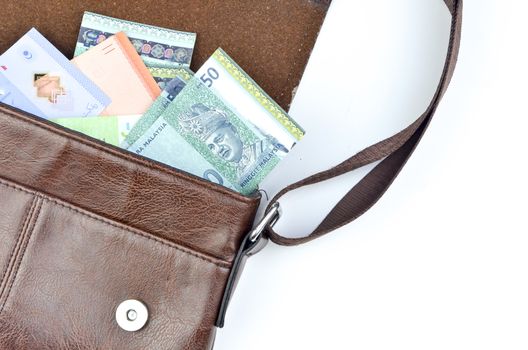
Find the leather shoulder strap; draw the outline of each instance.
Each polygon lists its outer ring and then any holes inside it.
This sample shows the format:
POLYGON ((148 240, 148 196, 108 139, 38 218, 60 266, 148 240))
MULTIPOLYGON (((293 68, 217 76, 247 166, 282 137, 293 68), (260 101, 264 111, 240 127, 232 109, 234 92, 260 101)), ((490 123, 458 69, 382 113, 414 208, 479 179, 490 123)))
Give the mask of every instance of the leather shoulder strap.
POLYGON ((452 16, 451 33, 446 62, 437 90, 427 110, 413 123, 397 134, 365 149, 331 169, 318 173, 285 188, 274 197, 268 207, 268 211, 283 196, 287 193, 305 186, 312 185, 353 171, 364 166, 382 160, 377 166, 346 194, 312 233, 301 238, 286 238, 268 227, 267 234, 273 242, 283 245, 296 245, 310 241, 337 229, 351 222, 369 210, 382 196, 390 186, 414 151, 425 132, 451 80, 456 65, 460 44, 463 0, 444 0, 452 16))

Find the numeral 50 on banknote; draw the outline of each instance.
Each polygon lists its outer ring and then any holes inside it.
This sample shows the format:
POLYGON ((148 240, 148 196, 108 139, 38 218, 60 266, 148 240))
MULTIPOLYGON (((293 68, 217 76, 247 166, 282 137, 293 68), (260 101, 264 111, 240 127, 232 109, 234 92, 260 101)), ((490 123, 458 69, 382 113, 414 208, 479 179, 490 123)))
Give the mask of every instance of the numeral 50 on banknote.
POLYGON ((213 85, 215 80, 219 79, 220 78, 220 74, 218 72, 215 68, 208 68, 206 73, 203 74, 200 78, 200 80, 210 89, 213 85))

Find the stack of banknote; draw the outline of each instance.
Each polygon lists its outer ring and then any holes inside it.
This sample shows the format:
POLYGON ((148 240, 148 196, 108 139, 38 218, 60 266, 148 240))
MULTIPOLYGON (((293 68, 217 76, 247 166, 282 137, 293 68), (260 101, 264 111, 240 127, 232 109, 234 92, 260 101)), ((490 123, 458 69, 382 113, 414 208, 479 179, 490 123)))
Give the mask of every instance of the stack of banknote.
POLYGON ((246 74, 224 50, 218 49, 196 73, 189 70, 197 34, 150 26, 86 12, 83 18, 73 60, 68 59, 34 28, 0 56, 0 102, 7 104, 105 142, 174 167, 245 194, 254 192, 262 180, 291 150, 304 135, 304 130, 246 74))

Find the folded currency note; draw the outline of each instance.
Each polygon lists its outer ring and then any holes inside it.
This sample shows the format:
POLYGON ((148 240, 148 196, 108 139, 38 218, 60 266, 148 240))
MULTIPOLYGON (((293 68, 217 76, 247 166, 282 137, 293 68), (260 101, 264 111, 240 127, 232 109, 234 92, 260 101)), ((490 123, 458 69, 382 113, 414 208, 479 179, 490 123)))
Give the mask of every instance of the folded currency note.
POLYGON ((304 135, 304 131, 251 79, 220 49, 215 55, 215 64, 207 63, 166 108, 162 113, 136 141, 127 145, 129 150, 162 162, 246 194, 254 192, 263 179, 304 135), (217 82, 224 87, 213 88, 217 82), (229 79, 233 82, 219 83, 229 79))
POLYGON ((130 131, 141 117, 141 115, 132 115, 128 116, 116 116, 86 117, 66 118, 50 119, 54 122, 65 127, 79 132, 115 146, 119 146, 124 140, 130 131))
POLYGON ((125 115, 144 114, 160 94, 160 89, 156 82, 124 33, 119 32, 71 61, 76 66, 101 88, 112 99, 111 103, 100 115, 125 115))
POLYGON ((265 134, 273 136, 280 144, 285 146, 290 150, 304 135, 304 130, 270 97, 256 84, 254 80, 239 67, 236 62, 221 49, 218 49, 213 55, 199 70, 195 75, 236 113, 246 119, 265 134))
POLYGON ((0 101, 7 104, 46 119, 74 116, 97 116, 112 102, 107 95, 84 74, 77 68, 34 28, 33 28, 0 57, 0 101))
POLYGON ((74 56, 79 55, 118 32, 123 31, 130 39, 133 45, 148 67, 161 67, 176 68, 180 66, 190 67, 193 52, 196 40, 196 34, 172 30, 118 19, 89 12, 85 12, 83 18, 74 56))
MULTIPOLYGON (((230 181, 219 173, 211 163, 178 132, 177 128, 173 126, 175 120, 165 113, 170 106, 172 106, 172 101, 168 100, 163 103, 160 101, 158 107, 150 110, 150 114, 143 116, 129 134, 121 146, 139 155, 158 161, 229 188, 233 190, 238 190, 230 181)), ((190 82, 191 85, 202 85, 199 81, 193 78, 190 82)), ((177 95, 179 96, 185 91, 192 93, 187 86, 177 95)))

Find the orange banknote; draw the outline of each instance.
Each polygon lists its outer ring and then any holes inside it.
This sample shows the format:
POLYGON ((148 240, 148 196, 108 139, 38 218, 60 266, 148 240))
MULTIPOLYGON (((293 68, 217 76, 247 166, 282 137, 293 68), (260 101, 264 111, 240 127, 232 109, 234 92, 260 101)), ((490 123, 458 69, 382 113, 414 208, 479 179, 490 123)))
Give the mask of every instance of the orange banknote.
POLYGON ((160 94, 161 90, 128 38, 123 32, 120 32, 73 59, 72 63, 76 66, 108 95, 112 102, 100 115, 128 115, 145 113, 160 94))

